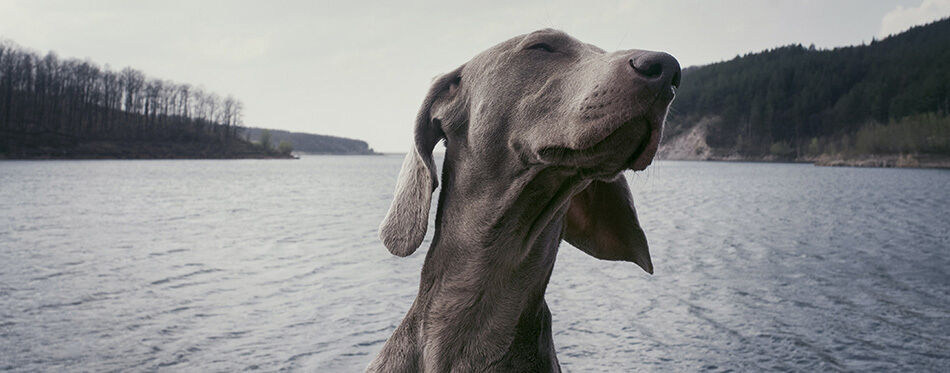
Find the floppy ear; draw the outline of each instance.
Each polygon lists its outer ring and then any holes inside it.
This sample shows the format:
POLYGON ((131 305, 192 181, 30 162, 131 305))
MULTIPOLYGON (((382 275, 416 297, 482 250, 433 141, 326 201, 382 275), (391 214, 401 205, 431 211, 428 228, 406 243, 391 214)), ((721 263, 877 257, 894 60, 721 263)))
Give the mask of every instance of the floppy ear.
POLYGON ((634 262, 647 272, 653 275, 653 268, 645 235, 639 224, 631 192, 625 178, 621 174, 617 179, 608 182, 595 180, 584 190, 572 197, 566 218, 564 239, 568 242, 592 256, 605 260, 618 260, 634 262))
POLYGON ((436 78, 425 99, 416 119, 415 132, 415 142, 405 159, 399 174, 392 204, 379 229, 379 237, 392 254, 403 257, 412 254, 421 245, 426 233, 432 194, 438 185, 437 171, 432 155, 433 148, 444 136, 440 121, 431 117, 433 105, 459 81, 461 67, 452 72, 436 78))

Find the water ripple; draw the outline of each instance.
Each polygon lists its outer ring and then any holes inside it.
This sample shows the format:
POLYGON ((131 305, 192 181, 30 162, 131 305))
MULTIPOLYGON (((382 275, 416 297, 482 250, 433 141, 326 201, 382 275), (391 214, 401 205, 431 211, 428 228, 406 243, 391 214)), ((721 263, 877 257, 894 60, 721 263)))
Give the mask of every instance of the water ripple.
MULTIPOLYGON (((427 243, 411 258, 393 258, 378 241, 375 229, 387 210, 402 157, 306 157, 298 161, 0 162, 0 265, 0 371, 362 371, 396 327, 414 299, 427 243)), ((628 175, 657 270, 649 277, 632 264, 597 261, 563 244, 546 298, 554 317, 553 332, 563 370, 588 372, 645 371, 950 371, 950 255, 950 226, 943 215, 950 210, 950 172, 929 170, 830 169, 800 165, 658 162, 651 173, 628 175)))

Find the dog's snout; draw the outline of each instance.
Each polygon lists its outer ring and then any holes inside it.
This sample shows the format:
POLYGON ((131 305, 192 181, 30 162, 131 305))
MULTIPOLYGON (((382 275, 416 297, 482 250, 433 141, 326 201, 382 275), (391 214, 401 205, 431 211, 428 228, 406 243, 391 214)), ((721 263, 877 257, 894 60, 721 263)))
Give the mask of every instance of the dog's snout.
POLYGON ((648 81, 666 85, 671 85, 678 88, 681 80, 681 69, 677 60, 672 56, 666 53, 658 52, 641 52, 630 57, 628 62, 634 73, 648 81))

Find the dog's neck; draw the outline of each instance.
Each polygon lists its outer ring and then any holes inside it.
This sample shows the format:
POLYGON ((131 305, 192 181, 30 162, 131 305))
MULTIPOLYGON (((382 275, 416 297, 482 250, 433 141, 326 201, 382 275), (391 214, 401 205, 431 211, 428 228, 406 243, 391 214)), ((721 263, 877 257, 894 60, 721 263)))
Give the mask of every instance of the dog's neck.
POLYGON ((419 294, 405 322, 415 323, 417 341, 422 342, 421 363, 426 371, 465 371, 490 367, 489 370, 506 371, 505 366, 522 369, 531 362, 541 371, 559 371, 551 335, 551 316, 543 297, 553 269, 562 232, 564 213, 571 196, 580 188, 576 179, 565 180, 552 172, 523 170, 518 175, 486 175, 468 172, 473 169, 493 169, 461 163, 449 152, 444 163, 443 183, 436 220, 436 233, 423 267, 419 294))

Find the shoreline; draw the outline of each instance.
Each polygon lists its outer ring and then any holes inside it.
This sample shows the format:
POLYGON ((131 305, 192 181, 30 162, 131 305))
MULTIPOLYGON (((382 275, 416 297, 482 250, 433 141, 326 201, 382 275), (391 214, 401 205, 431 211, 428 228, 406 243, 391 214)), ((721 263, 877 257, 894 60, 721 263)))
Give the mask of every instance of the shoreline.
POLYGON ((865 167, 888 168, 917 168, 940 169, 950 169, 950 157, 933 155, 908 154, 906 155, 875 155, 845 158, 841 157, 822 156, 812 161, 816 166, 837 167, 865 167))
POLYGON ((793 159, 781 159, 774 157, 743 157, 736 155, 725 157, 708 156, 691 158, 687 157, 663 157, 657 159, 663 161, 703 161, 726 162, 775 163, 805 163, 823 167, 854 167, 877 168, 907 168, 930 169, 950 169, 950 156, 910 154, 906 155, 871 155, 854 157, 832 156, 823 155, 818 157, 808 157, 793 159))
POLYGON ((176 142, 172 141, 85 141, 59 146, 13 146, 0 153, 0 161, 5 160, 151 160, 174 159, 297 159, 293 155, 266 151, 249 143, 238 141, 205 142, 195 141, 176 142))

